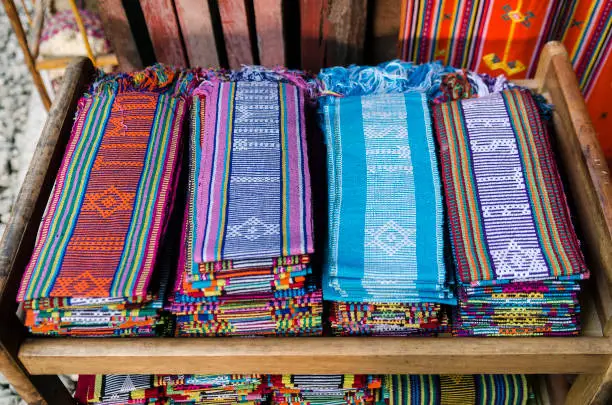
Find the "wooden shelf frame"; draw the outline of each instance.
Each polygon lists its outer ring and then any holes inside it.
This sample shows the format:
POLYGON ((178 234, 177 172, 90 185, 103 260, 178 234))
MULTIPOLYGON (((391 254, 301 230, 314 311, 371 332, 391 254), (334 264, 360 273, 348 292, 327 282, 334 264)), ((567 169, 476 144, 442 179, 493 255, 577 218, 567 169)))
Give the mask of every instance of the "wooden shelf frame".
POLYGON ((51 404, 64 404, 67 397, 51 397, 56 380, 51 377, 42 384, 37 375, 73 373, 311 373, 320 374, 343 373, 477 373, 580 374, 566 396, 565 404, 601 403, 612 380, 612 301, 610 293, 612 274, 612 185, 604 156, 598 143, 566 51, 560 43, 553 42, 546 45, 541 56, 536 79, 520 82, 542 94, 554 104, 554 144, 566 175, 569 193, 574 203, 577 222, 592 276, 585 289, 583 308, 584 335, 579 337, 533 338, 376 338, 372 337, 270 338, 172 338, 90 339, 29 337, 15 314, 17 289, 33 248, 37 230, 68 140, 78 99, 93 78, 94 69, 90 60, 82 58, 70 65, 61 93, 55 101, 5 234, 0 242, 0 353, 8 360, 0 363, 3 373, 31 398, 42 398, 51 404))

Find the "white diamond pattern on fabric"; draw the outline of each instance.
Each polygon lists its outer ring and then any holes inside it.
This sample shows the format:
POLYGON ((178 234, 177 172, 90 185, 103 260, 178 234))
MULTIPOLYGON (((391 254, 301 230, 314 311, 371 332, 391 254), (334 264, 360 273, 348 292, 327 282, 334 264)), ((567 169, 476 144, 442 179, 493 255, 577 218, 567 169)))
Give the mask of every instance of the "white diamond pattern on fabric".
POLYGON ((367 179, 364 245, 364 272, 362 282, 363 287, 373 296, 380 294, 380 280, 389 279, 410 282, 417 279, 416 258, 416 210, 415 189, 411 153, 408 139, 407 114, 404 94, 388 94, 383 96, 368 96, 361 99, 366 156, 367 179), (407 265, 397 266, 398 260, 407 265))
POLYGON ((473 172, 477 188, 478 202, 483 212, 482 219, 487 245, 491 256, 497 279, 532 279, 548 273, 534 221, 517 141, 502 96, 497 93, 484 99, 461 100, 467 130, 467 137, 471 151, 473 172))
POLYGON ((416 247, 414 236, 417 230, 413 229, 405 229, 392 220, 390 220, 378 229, 366 229, 366 247, 377 247, 385 252, 387 255, 392 256, 403 249, 405 247, 416 247))
POLYGON ((239 225, 228 226, 227 238, 244 238, 248 240, 253 241, 263 236, 280 235, 280 225, 276 223, 267 224, 257 217, 253 216, 243 223, 239 225))

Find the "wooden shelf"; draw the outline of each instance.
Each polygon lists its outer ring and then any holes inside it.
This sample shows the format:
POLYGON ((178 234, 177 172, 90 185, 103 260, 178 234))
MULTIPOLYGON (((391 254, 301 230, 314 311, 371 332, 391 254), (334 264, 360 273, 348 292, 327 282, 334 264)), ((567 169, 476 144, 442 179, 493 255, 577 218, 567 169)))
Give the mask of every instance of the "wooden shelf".
POLYGON ((612 358, 612 342, 606 338, 579 337, 575 338, 397 338, 375 337, 315 337, 311 338, 191 338, 70 339, 28 339, 22 344, 19 359, 31 374, 180 373, 210 374, 214 373, 315 374, 357 373, 362 374, 470 374, 474 373, 593 374, 604 372, 612 358))

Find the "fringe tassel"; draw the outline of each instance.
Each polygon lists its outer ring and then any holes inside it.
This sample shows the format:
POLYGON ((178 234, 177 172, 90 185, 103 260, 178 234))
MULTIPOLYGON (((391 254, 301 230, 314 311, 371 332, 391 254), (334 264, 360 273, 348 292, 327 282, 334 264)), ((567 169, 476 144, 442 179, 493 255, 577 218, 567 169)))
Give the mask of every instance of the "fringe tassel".
POLYGON ((417 65, 410 62, 396 60, 373 66, 362 66, 352 65, 348 67, 335 67, 322 69, 318 76, 322 86, 322 96, 360 96, 372 94, 379 94, 398 93, 414 91, 419 91, 427 93, 428 97, 432 99, 439 95, 442 75, 454 72, 454 69, 443 65, 439 62, 417 65))
POLYGON ((196 95, 207 95, 213 83, 221 81, 225 81, 280 82, 290 83, 302 89, 305 93, 309 101, 315 102, 318 95, 320 86, 314 77, 304 72, 297 70, 291 70, 278 66, 272 69, 254 65, 244 65, 239 71, 218 70, 210 69, 200 69, 198 72, 198 85, 193 94, 196 95))
POLYGON ((187 97, 193 90, 197 83, 195 79, 197 71, 193 70, 182 70, 160 64, 156 64, 141 71, 128 73, 106 74, 100 70, 96 79, 89 89, 87 94, 91 96, 105 92, 133 92, 138 91, 143 92, 168 93, 175 97, 187 97))

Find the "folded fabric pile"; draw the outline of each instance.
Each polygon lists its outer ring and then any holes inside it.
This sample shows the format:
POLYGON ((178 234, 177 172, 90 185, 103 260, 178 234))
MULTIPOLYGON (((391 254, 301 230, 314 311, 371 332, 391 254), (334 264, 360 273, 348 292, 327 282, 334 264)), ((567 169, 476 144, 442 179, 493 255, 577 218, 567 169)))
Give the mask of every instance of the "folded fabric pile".
POLYGON ((260 377, 244 375, 80 375, 78 382, 75 397, 81 404, 102 405, 147 404, 232 405, 236 404, 247 405, 258 405, 268 398, 260 377))
POLYGON ((333 333, 340 336, 361 335, 392 336, 418 335, 444 332, 448 331, 448 316, 442 309, 440 304, 426 303, 405 304, 401 303, 353 303, 331 302, 330 325, 333 333))
POLYGON ((162 401, 165 396, 164 390, 155 385, 155 375, 79 375, 76 391, 74 396, 80 405, 111 405, 144 404, 159 404, 166 403, 162 401))
POLYGON ((267 399, 260 377, 248 375, 159 375, 154 377, 156 386, 162 389, 169 404, 208 405, 206 404, 225 405, 239 404, 246 405, 258 405, 267 399))
POLYGON ((374 404, 375 391, 381 387, 381 381, 379 377, 366 375, 271 375, 266 378, 268 388, 271 392, 271 403, 281 405, 341 405, 364 404, 374 404))
POLYGON ((194 93, 187 209, 184 222, 184 244, 173 296, 168 309, 177 316, 177 336, 317 335, 321 333, 322 294, 313 277, 309 255, 314 251, 310 180, 306 142, 305 105, 309 99, 308 85, 299 74, 286 71, 272 71, 254 67, 246 67, 225 77, 204 81, 194 93))
POLYGON ((442 74, 449 71, 438 64, 416 66, 409 63, 391 62, 376 67, 324 68, 319 76, 329 96, 323 98, 320 106, 321 122, 327 145, 328 194, 329 198, 328 217, 329 240, 324 261, 323 288, 325 300, 341 302, 332 308, 332 330, 338 334, 401 335, 435 333, 445 324, 438 303, 456 303, 447 278, 444 247, 444 217, 441 187, 428 103, 428 93, 439 91, 442 74), (385 303, 397 303, 393 307, 385 303))
POLYGON ((440 148, 443 178, 457 278, 460 284, 459 305, 453 325, 455 334, 463 336, 476 335, 573 335, 579 332, 578 281, 589 276, 571 221, 566 199, 546 129, 532 95, 526 90, 512 89, 487 96, 435 105, 433 115, 440 148))
POLYGON ((535 396, 531 390, 525 375, 384 375, 383 380, 383 387, 379 404, 396 405, 441 405, 445 404, 462 405, 525 405, 529 402, 535 400, 535 396))
POLYGON ((22 280, 18 298, 26 310, 26 324, 34 334, 81 336, 154 336, 172 259, 159 254, 172 208, 181 150, 181 131, 187 108, 185 98, 181 95, 190 84, 192 77, 159 65, 141 72, 101 76, 80 100, 71 135, 37 238, 33 253, 22 280))

